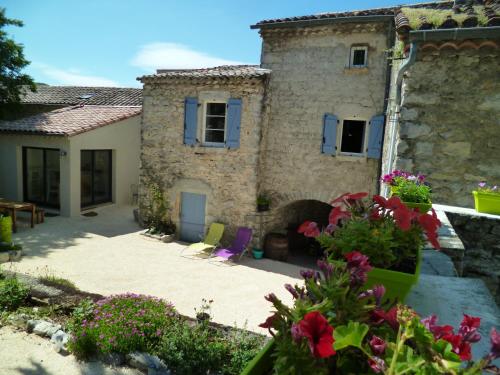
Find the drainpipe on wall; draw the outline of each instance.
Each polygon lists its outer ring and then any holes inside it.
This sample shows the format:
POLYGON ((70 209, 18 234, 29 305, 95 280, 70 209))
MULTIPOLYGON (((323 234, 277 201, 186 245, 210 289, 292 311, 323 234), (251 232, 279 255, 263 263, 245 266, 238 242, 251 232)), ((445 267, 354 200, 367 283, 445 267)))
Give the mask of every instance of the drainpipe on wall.
MULTIPOLYGON (((396 118, 391 130, 390 140, 389 147, 389 159, 388 163, 389 169, 392 169, 392 165, 394 161, 395 145, 396 132, 399 121, 399 117, 401 102, 402 86, 404 75, 404 73, 408 70, 410 66, 414 64, 416 60, 417 46, 417 42, 411 42, 410 47, 409 55, 406 61, 402 64, 397 73, 396 80, 395 108, 395 114, 396 118)), ((383 195, 386 196, 388 195, 388 187, 385 185, 383 195)))

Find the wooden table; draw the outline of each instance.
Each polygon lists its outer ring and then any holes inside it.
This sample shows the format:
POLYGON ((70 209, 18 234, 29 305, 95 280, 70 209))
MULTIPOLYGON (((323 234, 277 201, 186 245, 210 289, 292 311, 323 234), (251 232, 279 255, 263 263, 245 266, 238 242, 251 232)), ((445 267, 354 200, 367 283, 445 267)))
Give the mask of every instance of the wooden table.
POLYGON ((9 201, 0 197, 0 210, 9 210, 12 218, 12 228, 14 233, 17 232, 17 227, 16 223, 17 215, 17 211, 26 211, 31 212, 31 228, 35 227, 34 226, 35 214, 36 207, 33 203, 9 201))

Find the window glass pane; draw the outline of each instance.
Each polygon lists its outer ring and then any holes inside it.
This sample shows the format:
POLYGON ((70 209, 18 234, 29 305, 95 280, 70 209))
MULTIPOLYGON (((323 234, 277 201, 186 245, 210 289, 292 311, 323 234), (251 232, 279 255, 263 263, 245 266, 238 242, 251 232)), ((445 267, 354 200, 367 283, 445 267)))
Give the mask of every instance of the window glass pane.
POLYGON ((225 116, 226 108, 226 104, 224 103, 207 103, 207 115, 212 115, 225 116))
POLYGON ((106 202, 111 200, 111 186, 110 182, 111 172, 111 167, 110 162, 111 156, 111 152, 107 150, 96 150, 94 156, 94 182, 93 186, 94 190, 94 201, 97 203, 106 202))
POLYGON ((206 124, 206 128, 209 129, 215 129, 224 130, 225 120, 225 118, 223 117, 207 117, 206 124))
POLYGON ((47 204, 57 206, 55 205, 59 205, 59 197, 60 175, 60 163, 59 150, 46 150, 46 200, 47 204))
POLYGON ((26 151, 26 199, 30 201, 39 202, 43 202, 44 195, 43 156, 43 150, 39 149, 27 148, 26 151))
POLYGON ((358 49, 360 50, 354 50, 353 55, 353 63, 352 61, 353 66, 364 66, 365 64, 365 52, 367 52, 363 49, 358 49))
POLYGON ((92 204, 92 151, 82 150, 81 153, 81 207, 86 206, 92 204))
POLYGON ((211 130, 207 129, 205 135, 205 142, 223 143, 224 141, 224 131, 216 130, 211 130))
POLYGON ((363 153, 364 141, 364 137, 365 121, 344 120, 343 125, 342 135, 341 152, 354 153, 363 153))

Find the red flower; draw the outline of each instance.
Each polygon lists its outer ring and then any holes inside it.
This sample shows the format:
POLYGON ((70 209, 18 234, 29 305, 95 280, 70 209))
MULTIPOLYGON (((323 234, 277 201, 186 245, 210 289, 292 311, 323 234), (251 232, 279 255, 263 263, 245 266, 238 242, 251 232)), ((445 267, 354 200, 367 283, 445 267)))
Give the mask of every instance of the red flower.
POLYGON ((387 345, 385 341, 379 337, 374 335, 370 341, 369 342, 372 352, 374 355, 378 356, 382 355, 385 351, 387 345))
POLYGON ((267 318, 265 322, 260 324, 259 327, 269 329, 274 327, 274 323, 277 321, 278 317, 279 317, 277 313, 275 313, 267 318))
POLYGON ((329 224, 335 225, 336 226, 341 219, 349 218, 351 217, 351 213, 347 211, 342 210, 342 208, 338 206, 335 206, 331 211, 329 215, 329 224))
POLYGON ((469 343, 463 340, 462 336, 460 335, 449 334, 442 337, 442 339, 448 342, 452 345, 452 351, 458 355, 462 361, 470 360, 472 356, 471 355, 471 348, 469 343))
POLYGON ((370 367, 375 373, 379 373, 384 371, 386 368, 385 362, 381 358, 375 357, 371 357, 373 358, 368 359, 368 363, 370 367))
POLYGON ((392 328, 396 331, 399 329, 399 323, 397 320, 397 306, 394 306, 386 312, 382 309, 378 309, 374 310, 371 314, 371 319, 375 324, 379 325, 385 322, 392 328))
POLYGON ((458 333, 462 336, 464 341, 471 343, 474 343, 480 341, 481 337, 480 333, 477 331, 480 325, 481 318, 477 317, 474 317, 464 314, 464 317, 460 325, 458 333))
POLYGON ((320 231, 318 227, 317 223, 310 221, 306 221, 300 225, 297 231, 298 233, 302 233, 307 237, 315 237, 319 236, 321 232, 320 231))
POLYGON ((381 207, 382 208, 386 208, 387 206, 387 199, 379 195, 374 195, 372 198, 374 203, 375 203, 381 207))
POLYGON ((446 325, 440 326, 436 324, 438 319, 436 315, 432 315, 427 318, 421 320, 422 324, 432 333, 436 340, 437 339, 443 338, 443 336, 448 336, 453 335, 453 327, 449 325, 446 325))
POLYGON ((344 203, 351 204, 358 200, 368 196, 368 192, 361 192, 357 193, 346 193, 333 200, 330 205, 335 205, 339 203, 344 203))
POLYGON ((422 214, 418 217, 418 221, 424 230, 427 238, 434 248, 440 249, 440 245, 438 241, 438 236, 437 231, 441 224, 436 214, 434 209, 432 209, 432 215, 426 214, 422 214))
POLYGON ((334 341, 333 334, 334 328, 330 325, 325 317, 319 311, 314 311, 306 314, 302 320, 298 324, 297 332, 308 339, 309 347, 314 357, 319 358, 328 358, 336 353, 333 347, 334 341))

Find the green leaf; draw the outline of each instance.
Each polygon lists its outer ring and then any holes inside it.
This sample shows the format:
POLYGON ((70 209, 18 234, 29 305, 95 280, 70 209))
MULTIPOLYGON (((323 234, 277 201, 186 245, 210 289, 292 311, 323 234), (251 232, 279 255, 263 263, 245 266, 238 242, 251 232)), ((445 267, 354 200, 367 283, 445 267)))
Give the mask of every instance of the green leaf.
POLYGON ((357 322, 350 321, 347 326, 345 325, 337 327, 336 328, 333 335, 335 340, 334 347, 335 350, 340 350, 347 347, 352 346, 359 348, 361 348, 362 342, 368 331, 369 327, 365 324, 361 324, 357 322))

